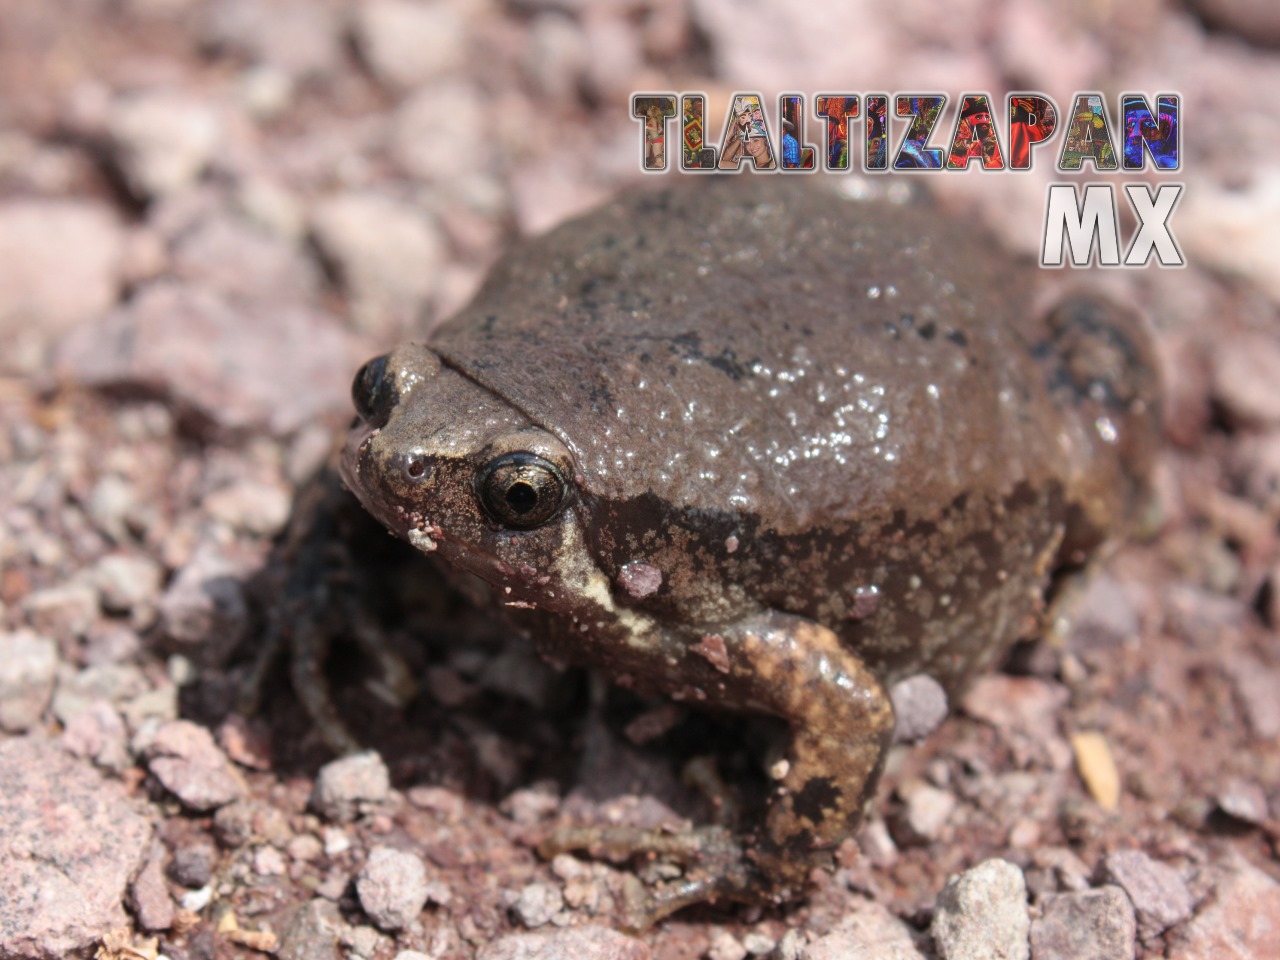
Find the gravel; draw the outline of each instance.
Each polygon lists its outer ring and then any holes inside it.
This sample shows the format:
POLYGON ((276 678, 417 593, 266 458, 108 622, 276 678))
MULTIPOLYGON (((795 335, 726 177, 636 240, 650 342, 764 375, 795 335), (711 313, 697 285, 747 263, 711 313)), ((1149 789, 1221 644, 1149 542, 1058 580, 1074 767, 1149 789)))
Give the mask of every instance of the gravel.
POLYGON ((0 700, 0 729, 10 733, 21 733, 38 724, 51 698, 58 664, 57 648, 53 641, 28 630, 0 634, 0 700))
POLYGON ((941 960, 1027 960, 1029 953, 1028 939, 1030 922, 1027 904, 1027 893, 1022 871, 1007 861, 992 858, 950 879, 938 897, 931 929, 941 960))
POLYGON ((1096 889, 1050 897, 1042 906, 1041 916, 1031 923, 1030 943, 1033 960, 1132 960, 1135 954, 1136 928, 1133 906, 1124 892, 1116 886, 1107 885, 1096 889))
POLYGON ((1193 906, 1191 895, 1178 870, 1152 858, 1140 850, 1118 850, 1108 854, 1100 865, 1098 873, 1102 882, 1114 884, 1122 888, 1132 901, 1137 921, 1137 930, 1140 939, 1149 940, 1190 916, 1193 906))
POLYGON ((386 766, 377 752, 365 752, 330 762, 321 768, 317 775, 311 798, 311 807, 327 819, 349 823, 364 812, 385 802, 390 794, 390 777, 386 766))
POLYGON ((244 781, 217 746, 211 733, 205 728, 185 720, 175 720, 164 724, 144 738, 140 751, 145 757, 151 773, 189 809, 200 812, 212 811, 243 797, 246 791, 244 781))
POLYGON ((356 878, 356 890, 362 908, 379 928, 389 932, 404 928, 414 921, 425 905, 428 893, 426 869, 420 857, 388 847, 379 847, 372 850, 356 878))
POLYGON ((497 939, 477 952, 476 960, 558 960, 570 956, 578 960, 650 960, 650 949, 641 941, 603 927, 589 925, 555 932, 536 932, 510 935, 497 939))

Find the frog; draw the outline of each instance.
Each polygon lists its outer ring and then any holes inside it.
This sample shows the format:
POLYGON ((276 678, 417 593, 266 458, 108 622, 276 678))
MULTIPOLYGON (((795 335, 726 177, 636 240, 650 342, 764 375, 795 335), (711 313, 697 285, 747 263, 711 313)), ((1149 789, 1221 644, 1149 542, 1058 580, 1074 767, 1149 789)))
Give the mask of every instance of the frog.
POLYGON ((785 727, 785 751, 768 764, 768 798, 756 824, 735 833, 711 825, 677 837, 622 829, 573 834, 555 849, 586 845, 661 852, 685 864, 684 876, 649 896, 650 919, 703 900, 784 902, 804 895, 813 875, 863 823, 895 734, 894 685, 924 676, 953 702, 975 676, 1043 627, 1056 585, 1109 551, 1147 501, 1159 434, 1159 385, 1145 318, 1088 287, 1057 292, 1047 304, 1035 281, 1041 272, 1000 249, 975 224, 886 191, 839 191, 784 177, 720 177, 632 192, 515 249, 498 262, 471 303, 430 333, 365 363, 351 387, 357 415, 340 457, 343 482, 388 530, 463 576, 479 579, 521 622, 550 661, 594 667, 620 685, 720 713, 773 717, 785 727))

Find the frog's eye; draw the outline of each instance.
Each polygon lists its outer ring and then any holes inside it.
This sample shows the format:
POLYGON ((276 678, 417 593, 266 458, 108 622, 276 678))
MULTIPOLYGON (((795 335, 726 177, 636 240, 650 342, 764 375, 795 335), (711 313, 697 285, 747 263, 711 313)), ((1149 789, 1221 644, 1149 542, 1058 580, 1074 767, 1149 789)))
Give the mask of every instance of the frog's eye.
POLYGON ((568 488, 562 473, 554 464, 532 453, 516 452, 496 458, 481 468, 476 477, 477 495, 484 509, 491 519, 504 526, 520 529, 528 529, 541 525, 556 515, 565 501, 568 488))
POLYGON ((381 427, 385 425, 396 400, 396 391, 386 376, 388 356, 383 355, 366 362, 358 372, 352 384, 352 400, 358 414, 364 421, 374 427, 381 427))

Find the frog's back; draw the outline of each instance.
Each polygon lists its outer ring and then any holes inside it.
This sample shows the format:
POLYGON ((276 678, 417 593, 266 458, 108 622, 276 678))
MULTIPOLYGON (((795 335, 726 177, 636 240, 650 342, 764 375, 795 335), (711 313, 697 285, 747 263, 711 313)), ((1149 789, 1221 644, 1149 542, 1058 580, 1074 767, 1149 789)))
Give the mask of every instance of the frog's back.
POLYGON ((1030 353, 1029 291, 1022 271, 998 272, 980 235, 968 235, 921 205, 846 198, 804 182, 741 177, 700 179, 679 190, 634 194, 524 246, 500 264, 474 303, 437 332, 431 343, 448 362, 510 401, 565 441, 576 455, 586 490, 617 501, 653 494, 691 510, 726 511, 763 517, 781 533, 805 530, 840 517, 888 516, 898 509, 928 517, 970 489, 997 494, 1055 475, 1062 455, 1053 429, 1058 415, 1030 353))

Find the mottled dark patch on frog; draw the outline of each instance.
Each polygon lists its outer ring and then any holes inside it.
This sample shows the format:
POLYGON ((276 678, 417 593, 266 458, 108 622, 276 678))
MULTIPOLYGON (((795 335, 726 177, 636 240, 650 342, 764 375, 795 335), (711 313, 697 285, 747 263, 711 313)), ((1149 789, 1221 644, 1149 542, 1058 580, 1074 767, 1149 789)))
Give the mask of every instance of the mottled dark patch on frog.
POLYGON ((821 822, 829 813, 839 811, 843 795, 831 777, 818 777, 808 781, 802 790, 795 795, 792 808, 800 815, 816 824, 821 822))

